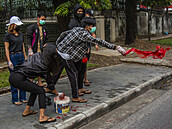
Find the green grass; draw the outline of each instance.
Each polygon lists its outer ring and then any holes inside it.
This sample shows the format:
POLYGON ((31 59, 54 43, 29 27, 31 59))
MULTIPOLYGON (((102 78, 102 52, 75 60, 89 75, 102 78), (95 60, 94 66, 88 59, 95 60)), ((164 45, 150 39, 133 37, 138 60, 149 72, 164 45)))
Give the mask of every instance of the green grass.
POLYGON ((87 66, 87 68, 95 67, 99 66, 96 64, 88 63, 87 66))
POLYGON ((152 43, 161 44, 165 45, 172 46, 172 39, 163 39, 159 40, 151 41, 152 43))
MULTIPOLYGON (((10 86, 9 82, 8 78, 9 80, 9 75, 10 75, 8 70, 4 71, 0 71, 0 88, 8 86, 10 86)), ((88 63, 87 66, 87 68, 96 67, 97 65, 98 64, 94 64, 88 63)), ((66 72, 64 68, 62 74, 66 74, 66 72)), ((34 80, 37 81, 37 78, 34 80)))
POLYGON ((8 86, 10 86, 9 82, 8 78, 9 80, 9 76, 10 74, 8 70, 4 71, 0 71, 0 88, 8 86))

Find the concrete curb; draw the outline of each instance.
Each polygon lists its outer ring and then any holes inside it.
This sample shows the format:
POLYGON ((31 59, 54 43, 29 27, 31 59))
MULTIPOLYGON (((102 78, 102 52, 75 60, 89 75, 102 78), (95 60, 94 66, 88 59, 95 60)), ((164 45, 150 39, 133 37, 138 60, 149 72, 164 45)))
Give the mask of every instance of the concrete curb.
POLYGON ((10 86, 6 86, 8 87, 0 88, 0 94, 3 94, 11 91, 10 88, 10 86))
POLYGON ((0 70, 8 68, 8 65, 4 65, 6 66, 0 67, 0 70))
POLYGON ((147 64, 145 65, 149 64, 147 65, 161 66, 172 67, 172 65, 170 61, 163 60, 159 61, 154 61, 146 59, 144 59, 140 60, 136 58, 137 59, 133 58, 129 58, 125 59, 120 59, 121 62, 129 63, 133 63, 144 64, 144 65, 147 64))
POLYGON ((168 72, 170 73, 163 74, 148 81, 142 84, 137 87, 130 90, 122 94, 121 95, 114 98, 106 101, 88 110, 76 115, 75 116, 68 119, 63 122, 59 123, 56 124, 51 127, 48 128, 51 129, 69 129, 78 128, 88 123, 105 114, 118 107, 134 98, 144 93, 150 89, 155 88, 164 81, 168 80, 172 78, 172 72, 168 72))

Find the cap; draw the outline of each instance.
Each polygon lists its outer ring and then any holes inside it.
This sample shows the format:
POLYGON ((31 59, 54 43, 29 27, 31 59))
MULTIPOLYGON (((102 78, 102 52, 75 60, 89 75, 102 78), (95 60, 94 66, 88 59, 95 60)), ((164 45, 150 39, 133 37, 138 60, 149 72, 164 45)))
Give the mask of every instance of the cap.
POLYGON ((85 12, 85 14, 90 14, 88 15, 93 16, 94 15, 94 11, 91 9, 86 9, 85 12))
POLYGON ((12 16, 10 19, 10 23, 6 24, 6 26, 8 26, 12 24, 15 24, 19 26, 23 24, 20 19, 20 18, 16 16, 12 16))
POLYGON ((84 17, 81 21, 82 26, 85 27, 87 25, 91 25, 95 26, 96 24, 96 22, 93 18, 89 17, 84 17))

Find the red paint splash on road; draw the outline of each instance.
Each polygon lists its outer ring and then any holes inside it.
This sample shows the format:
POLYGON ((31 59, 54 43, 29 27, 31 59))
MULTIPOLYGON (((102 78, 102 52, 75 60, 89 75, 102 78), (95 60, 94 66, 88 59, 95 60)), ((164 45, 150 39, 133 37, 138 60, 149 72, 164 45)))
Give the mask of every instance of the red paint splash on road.
POLYGON ((93 106, 86 104, 85 105, 85 106, 92 107, 93 107, 93 106))
POLYGON ((59 116, 56 117, 57 119, 61 119, 61 117, 59 116))

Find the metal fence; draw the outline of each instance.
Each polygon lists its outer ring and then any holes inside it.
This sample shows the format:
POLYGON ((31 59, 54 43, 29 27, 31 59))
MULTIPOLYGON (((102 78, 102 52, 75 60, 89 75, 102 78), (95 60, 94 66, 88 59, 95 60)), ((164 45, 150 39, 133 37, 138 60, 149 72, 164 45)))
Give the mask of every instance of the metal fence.
POLYGON ((54 11, 54 7, 52 2, 54 1, 50 0, 9 0, 11 1, 7 0, 0 0, 0 21, 4 21, 9 19, 12 16, 16 15, 20 17, 21 19, 28 18, 32 18, 37 16, 37 12, 42 10, 43 11, 47 12, 47 16, 52 16, 54 11))

